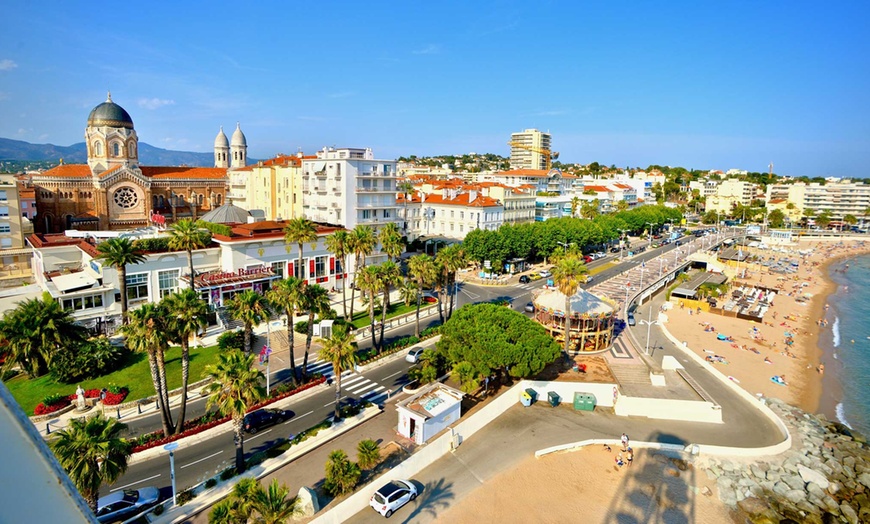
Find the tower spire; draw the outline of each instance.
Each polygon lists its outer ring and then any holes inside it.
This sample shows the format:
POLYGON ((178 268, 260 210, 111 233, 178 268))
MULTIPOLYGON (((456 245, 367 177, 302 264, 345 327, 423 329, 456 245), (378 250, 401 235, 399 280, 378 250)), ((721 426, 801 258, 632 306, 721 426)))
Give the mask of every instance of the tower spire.
POLYGON ((107 98, 106 102, 112 103, 111 93, 109 89, 107 92, 107 98))

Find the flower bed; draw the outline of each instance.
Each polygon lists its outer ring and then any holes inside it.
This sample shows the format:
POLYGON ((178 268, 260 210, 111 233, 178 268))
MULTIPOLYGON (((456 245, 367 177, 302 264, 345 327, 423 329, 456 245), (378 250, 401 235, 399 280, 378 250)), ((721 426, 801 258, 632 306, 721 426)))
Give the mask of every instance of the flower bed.
MULTIPOLYGON (((34 415, 38 416, 50 414, 58 411, 68 406, 76 401, 77 395, 74 393, 65 397, 62 397, 47 405, 43 403, 38 404, 34 410, 34 415)), ((102 403, 105 405, 117 405, 124 401, 128 393, 128 389, 125 387, 118 388, 113 386, 113 391, 107 391, 102 403)), ((85 399, 98 399, 101 395, 101 389, 89 389, 84 392, 85 399)))
MULTIPOLYGON (((159 446, 190 436, 198 434, 230 420, 229 416, 219 417, 215 412, 185 423, 183 431, 165 438, 162 430, 138 437, 133 448, 133 453, 142 451, 159 446)), ((256 405, 248 410, 252 411, 319 385, 325 382, 325 377, 320 377, 292 390, 279 393, 256 405)))

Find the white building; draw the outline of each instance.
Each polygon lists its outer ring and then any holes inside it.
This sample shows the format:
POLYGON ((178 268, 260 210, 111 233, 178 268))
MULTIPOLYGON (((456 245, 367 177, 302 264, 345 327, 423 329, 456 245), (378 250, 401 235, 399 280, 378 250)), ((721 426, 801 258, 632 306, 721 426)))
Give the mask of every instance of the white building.
POLYGON ((461 403, 464 393, 441 383, 436 382, 425 387, 418 393, 397 403, 398 421, 397 429, 399 433, 419 445, 423 444, 458 420, 461 415, 461 403))
POLYGON ((510 166, 512 170, 522 169, 545 170, 549 167, 547 161, 546 153, 550 151, 551 145, 551 134, 541 132, 536 129, 527 129, 522 132, 514 133, 511 136, 510 166))

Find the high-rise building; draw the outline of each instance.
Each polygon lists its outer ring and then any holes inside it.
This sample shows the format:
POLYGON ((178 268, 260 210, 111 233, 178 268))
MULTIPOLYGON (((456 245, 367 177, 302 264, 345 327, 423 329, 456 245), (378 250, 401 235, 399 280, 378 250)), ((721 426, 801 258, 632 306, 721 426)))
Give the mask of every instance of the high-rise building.
POLYGON ((511 134, 511 141, 510 166, 512 170, 523 169, 529 169, 542 170, 547 169, 547 156, 544 151, 549 152, 551 148, 551 137, 550 133, 543 133, 536 129, 527 129, 521 132, 511 134))

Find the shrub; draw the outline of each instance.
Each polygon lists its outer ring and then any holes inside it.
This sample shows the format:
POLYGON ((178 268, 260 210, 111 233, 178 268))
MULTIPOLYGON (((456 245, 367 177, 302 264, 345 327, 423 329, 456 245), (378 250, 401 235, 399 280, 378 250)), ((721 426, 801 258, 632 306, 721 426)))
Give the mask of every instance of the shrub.
POLYGON ((343 450, 334 450, 329 454, 329 458, 325 468, 326 472, 324 483, 324 489, 329 493, 333 495, 341 495, 352 492, 358 482, 361 475, 361 471, 358 465, 350 461, 343 450))
POLYGON ((222 481, 226 481, 230 479, 236 475, 236 471, 235 467, 229 467, 221 472, 219 476, 220 480, 222 481))
POLYGON ((9 369, 2 372, 2 376, 0 376, 0 381, 6 382, 17 376, 20 372, 16 369, 9 369))
POLYGON ((235 349, 240 350, 244 349, 244 330, 239 330, 237 331, 227 331, 218 336, 217 342, 219 349, 223 351, 227 351, 235 349))
POLYGON ((196 496, 192 488, 188 488, 177 493, 176 498, 177 505, 181 506, 192 500, 196 496))
POLYGON ((71 346, 63 346, 54 354, 50 368, 51 375, 56 381, 68 384, 90 379, 110 373, 119 368, 128 352, 123 346, 115 346, 105 337, 99 337, 71 346))
POLYGON ((359 442, 357 448, 357 457, 359 466, 363 469, 369 469, 375 466, 380 460, 380 448, 378 443, 371 439, 366 439, 359 442))
POLYGON ((196 221, 196 226, 209 230, 211 233, 226 236, 232 236, 232 228, 226 225, 208 222, 201 220, 196 221))
POLYGON ((204 485, 206 489, 210 489, 217 485, 217 479, 213 478, 209 478, 205 483, 204 485))
POLYGON ((148 252, 164 252, 169 250, 168 237, 159 237, 157 238, 142 238, 133 241, 133 245, 136 250, 148 252))
POLYGON ((307 334, 308 321, 307 320, 303 320, 298 322, 294 324, 294 330, 296 333, 303 334, 307 334))
POLYGON ((47 406, 55 404, 67 398, 65 395, 54 393, 56 394, 51 394, 46 396, 42 399, 42 403, 47 406))

